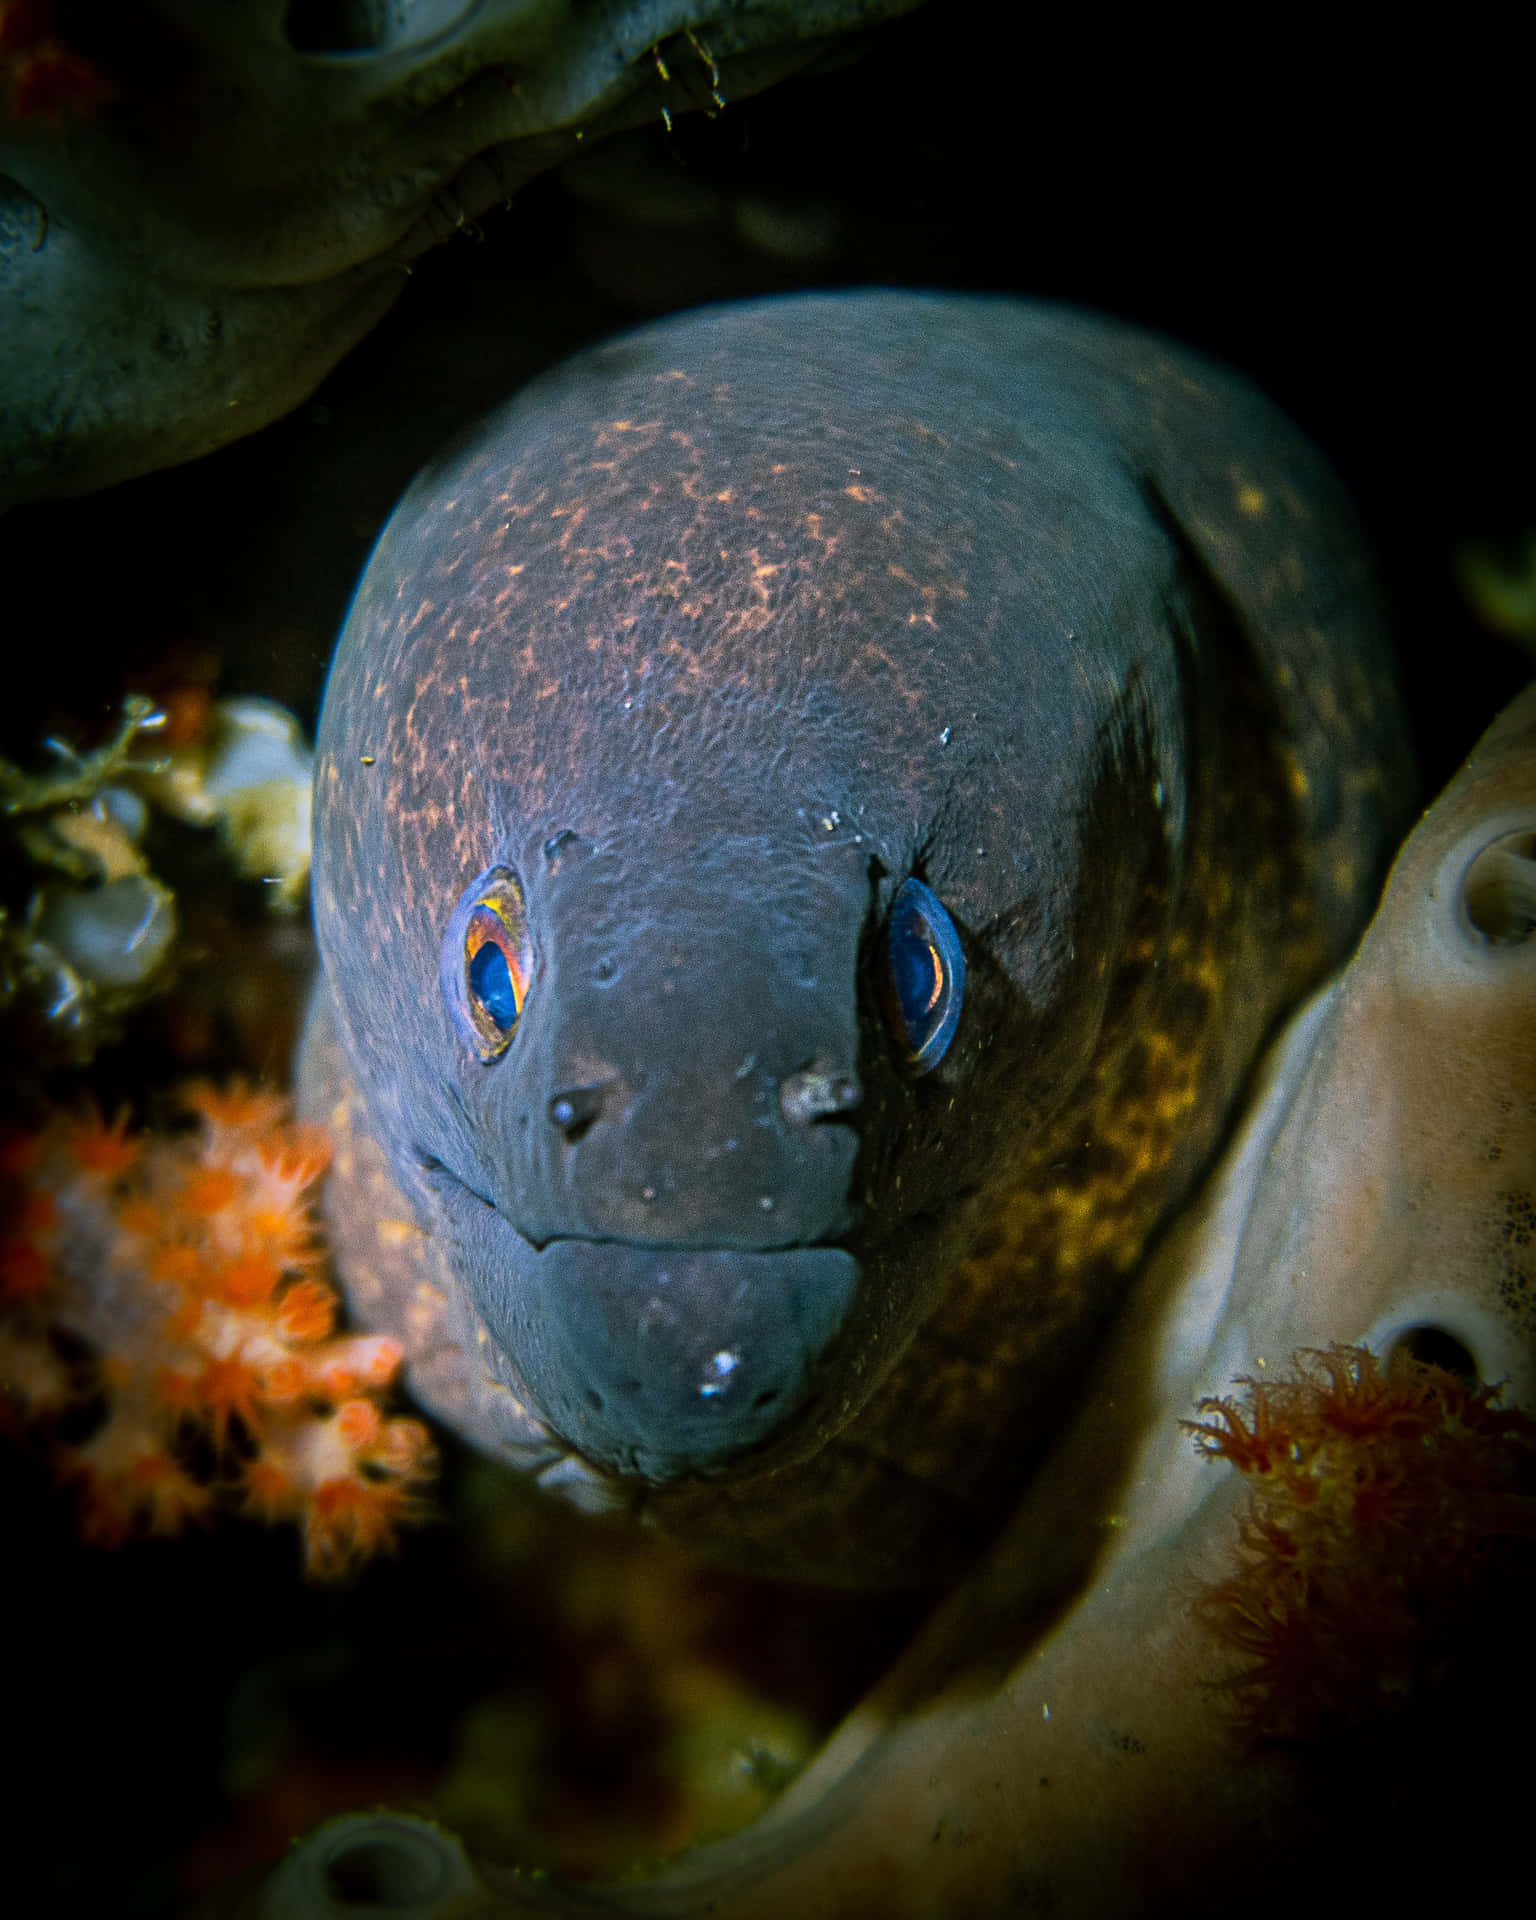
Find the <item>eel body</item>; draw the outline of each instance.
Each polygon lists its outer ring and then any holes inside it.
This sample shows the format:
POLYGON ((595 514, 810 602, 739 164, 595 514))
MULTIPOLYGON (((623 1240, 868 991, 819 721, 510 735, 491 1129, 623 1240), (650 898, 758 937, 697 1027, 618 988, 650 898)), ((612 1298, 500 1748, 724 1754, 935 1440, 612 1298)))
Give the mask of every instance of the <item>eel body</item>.
POLYGON ((305 1043, 303 1102, 341 1141, 328 1204, 344 1277, 359 1318, 405 1341, 414 1393, 477 1444, 586 1506, 625 1510, 716 1557, 757 1571, 864 1583, 946 1579, 989 1539, 1077 1407, 1139 1260, 1217 1148, 1260 1047, 1278 1018, 1345 953, 1373 902, 1411 784, 1378 601, 1352 514, 1316 452, 1243 381, 1150 335, 1080 314, 996 299, 863 292, 796 297, 683 315, 580 355, 522 393, 419 475, 369 560, 331 670, 318 742, 314 902, 325 975, 305 1043))

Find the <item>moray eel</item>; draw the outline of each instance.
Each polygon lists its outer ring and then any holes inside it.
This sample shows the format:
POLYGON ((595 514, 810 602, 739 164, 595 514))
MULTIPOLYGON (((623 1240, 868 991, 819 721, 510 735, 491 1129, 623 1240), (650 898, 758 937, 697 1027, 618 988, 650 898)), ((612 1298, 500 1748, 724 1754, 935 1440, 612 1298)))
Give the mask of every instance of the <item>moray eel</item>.
POLYGON ((328 1207, 354 1311, 405 1341, 413 1392, 473 1442, 588 1508, 619 1508, 721 1560, 760 1572, 857 1584, 945 1580, 988 1540, 1074 1410, 1141 1255, 1212 1155, 1266 1034, 1359 932, 1401 822, 1411 781, 1378 598, 1350 510, 1315 451, 1247 384, 1190 353, 1109 320, 1001 299, 872 292, 783 298, 682 315, 579 355, 520 394, 421 473, 378 540, 341 637, 324 700, 315 785, 315 913, 325 978, 306 1040, 302 1101, 341 1141, 328 1207))
MULTIPOLYGON (((1402 850, 1379 910, 1350 966, 1296 1014, 1256 1075, 1247 1109, 1220 1162, 1135 1280, 1080 1409, 978 1570, 946 1600, 902 1660, 756 1826, 620 1888, 573 1890, 471 1864, 452 1837, 404 1814, 362 1813, 328 1825, 292 1850, 251 1920, 340 1920, 359 1884, 401 1915, 627 1914, 757 1920, 1049 1913, 1066 1920, 1187 1912, 1225 1886, 1244 1913, 1440 1912, 1461 1898, 1471 1844, 1481 1885, 1523 1884, 1525 1772, 1510 1765, 1507 1728, 1529 1691, 1530 1484, 1536 1405, 1536 697, 1534 686, 1502 716, 1402 850), (1335 1341, 1453 1356, 1466 1375, 1501 1381, 1511 1437, 1524 1449, 1524 1499, 1469 1469, 1450 1429, 1423 1450, 1420 1479, 1450 1495, 1431 1536, 1441 1560, 1506 1581, 1514 1604, 1479 1612, 1474 1582, 1460 1627, 1430 1613, 1421 1622, 1428 1698, 1416 1697, 1374 1633, 1359 1663, 1380 1690, 1385 1724, 1352 1745, 1338 1734, 1248 1742, 1224 1687, 1233 1655, 1200 1627, 1191 1602, 1201 1582, 1232 1575, 1246 1490, 1237 1475, 1198 1454, 1180 1420, 1242 1373, 1280 1373, 1292 1351, 1335 1341), (1447 1716, 1435 1687, 1460 1662, 1473 1668, 1447 1716), (1400 1845, 1406 1833, 1456 1834, 1452 1847, 1400 1845)), ((1375 1577, 1388 1646, 1424 1600, 1362 1543, 1353 1581, 1281 1590, 1278 1620, 1321 1624, 1284 1641, 1291 1676, 1306 1645, 1358 1647, 1375 1577)))

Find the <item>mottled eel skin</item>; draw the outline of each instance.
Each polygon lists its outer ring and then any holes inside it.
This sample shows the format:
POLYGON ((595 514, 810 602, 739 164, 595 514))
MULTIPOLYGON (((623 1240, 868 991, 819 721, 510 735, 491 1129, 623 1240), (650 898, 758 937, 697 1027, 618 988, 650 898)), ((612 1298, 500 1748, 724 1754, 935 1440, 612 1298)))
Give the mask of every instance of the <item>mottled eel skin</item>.
POLYGON ((589 1506, 621 1506, 718 1557, 758 1570, 849 1582, 943 1579, 987 1538, 1078 1401, 1129 1275, 1218 1142, 1265 1033, 1359 932, 1402 823, 1409 779, 1379 606, 1353 517, 1314 450, 1244 382, 1153 336, 1071 312, 987 298, 865 293, 798 297, 682 315, 581 355, 529 387, 421 474, 378 541, 342 636, 324 702, 316 786, 315 904, 325 978, 306 1042, 302 1100, 342 1141, 328 1204, 354 1309, 407 1341, 414 1392, 475 1442, 589 1506))

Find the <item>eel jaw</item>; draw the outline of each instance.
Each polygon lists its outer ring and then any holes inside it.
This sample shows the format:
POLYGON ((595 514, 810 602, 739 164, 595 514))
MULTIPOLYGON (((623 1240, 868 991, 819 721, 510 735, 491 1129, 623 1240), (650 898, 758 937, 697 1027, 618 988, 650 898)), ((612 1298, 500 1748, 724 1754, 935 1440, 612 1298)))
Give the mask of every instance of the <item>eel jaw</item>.
POLYGON ((815 1393, 820 1360, 842 1329, 857 1296, 861 1266, 852 1254, 835 1246, 747 1250, 563 1237, 535 1247, 496 1208, 439 1162, 430 1174, 456 1271, 517 1386, 559 1443, 605 1473, 658 1483, 723 1471, 737 1457, 759 1447, 803 1411, 815 1393))

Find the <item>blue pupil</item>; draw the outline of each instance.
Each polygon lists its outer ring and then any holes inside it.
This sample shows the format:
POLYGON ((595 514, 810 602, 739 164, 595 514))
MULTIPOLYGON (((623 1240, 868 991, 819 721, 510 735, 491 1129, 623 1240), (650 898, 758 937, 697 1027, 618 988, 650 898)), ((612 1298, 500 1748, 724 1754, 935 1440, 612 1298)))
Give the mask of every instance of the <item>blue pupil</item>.
POLYGON ((898 890, 889 921, 887 954, 891 985, 904 1033, 910 1065, 921 1073, 934 1066, 947 1050, 958 1024, 964 992, 965 968, 963 950, 953 922, 940 901, 924 883, 910 878, 898 890))
POLYGON ((496 1026, 503 1032, 510 1032, 519 1017, 519 1008, 507 959, 501 947, 493 940, 485 940, 469 961, 468 978, 472 993, 496 1026))
POLYGON ((910 1034, 915 1038, 920 1034, 942 989, 942 974, 938 957, 925 922, 915 915, 892 945, 891 968, 903 1019, 910 1034))

